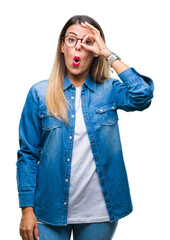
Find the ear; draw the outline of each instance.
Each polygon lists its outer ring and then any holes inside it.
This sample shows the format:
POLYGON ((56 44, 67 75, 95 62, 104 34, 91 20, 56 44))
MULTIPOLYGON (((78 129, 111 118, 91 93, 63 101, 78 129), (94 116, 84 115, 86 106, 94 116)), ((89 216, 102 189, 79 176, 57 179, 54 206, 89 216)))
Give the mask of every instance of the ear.
POLYGON ((65 42, 61 41, 61 52, 64 53, 64 43, 65 42))

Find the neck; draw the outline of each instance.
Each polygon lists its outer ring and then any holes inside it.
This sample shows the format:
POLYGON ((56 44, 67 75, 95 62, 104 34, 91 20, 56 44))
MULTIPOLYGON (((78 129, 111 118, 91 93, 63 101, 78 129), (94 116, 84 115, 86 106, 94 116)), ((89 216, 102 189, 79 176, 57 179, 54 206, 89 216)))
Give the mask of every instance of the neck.
POLYGON ((74 75, 69 72, 68 71, 67 75, 69 79, 75 86, 76 87, 81 87, 85 81, 88 75, 88 72, 83 74, 74 75))

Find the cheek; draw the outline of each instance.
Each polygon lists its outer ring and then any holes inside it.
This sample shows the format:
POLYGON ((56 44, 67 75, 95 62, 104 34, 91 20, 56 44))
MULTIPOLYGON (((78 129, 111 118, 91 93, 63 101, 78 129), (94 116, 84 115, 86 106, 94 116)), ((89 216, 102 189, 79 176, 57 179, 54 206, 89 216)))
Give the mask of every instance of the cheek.
POLYGON ((67 58, 71 57, 72 53, 72 49, 66 46, 64 46, 64 52, 65 58, 67 58))
POLYGON ((93 55, 88 55, 86 59, 86 62, 89 64, 91 64, 93 60, 94 56, 93 58, 93 55))
POLYGON ((72 57, 71 52, 69 50, 65 50, 64 56, 66 64, 67 63, 69 63, 72 57))
POLYGON ((71 54, 71 52, 67 49, 66 49, 64 54, 65 56, 65 58, 69 58, 71 54))

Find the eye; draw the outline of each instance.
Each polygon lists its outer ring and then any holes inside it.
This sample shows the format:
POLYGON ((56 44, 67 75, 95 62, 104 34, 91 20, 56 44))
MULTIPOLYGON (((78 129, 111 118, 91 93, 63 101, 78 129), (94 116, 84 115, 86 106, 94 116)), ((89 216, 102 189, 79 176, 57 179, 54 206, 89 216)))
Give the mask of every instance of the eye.
POLYGON ((69 37, 68 40, 71 44, 73 42, 76 41, 75 38, 71 37, 69 37))
POLYGON ((93 41, 89 39, 87 39, 85 43, 88 45, 92 45, 94 41, 93 41))

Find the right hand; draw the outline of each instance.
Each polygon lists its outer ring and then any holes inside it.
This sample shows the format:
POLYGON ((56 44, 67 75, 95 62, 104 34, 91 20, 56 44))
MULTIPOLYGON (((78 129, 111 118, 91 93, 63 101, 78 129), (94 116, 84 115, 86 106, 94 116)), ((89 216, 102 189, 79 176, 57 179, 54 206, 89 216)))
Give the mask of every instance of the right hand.
POLYGON ((24 207, 26 208, 22 208, 22 216, 20 224, 20 236, 21 236, 23 240, 39 240, 39 237, 37 220, 32 207, 24 207))

